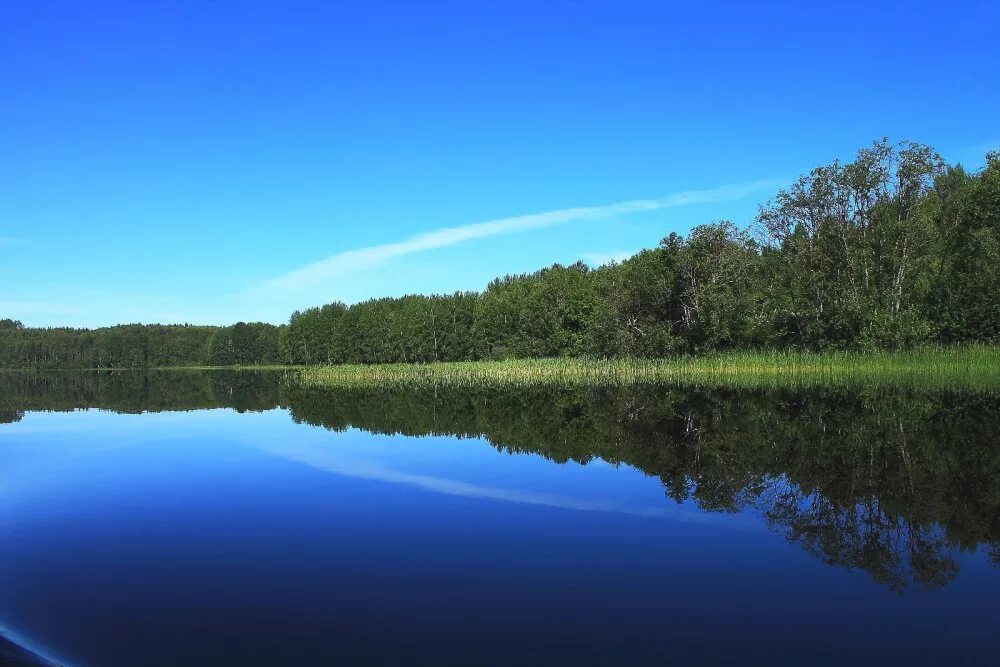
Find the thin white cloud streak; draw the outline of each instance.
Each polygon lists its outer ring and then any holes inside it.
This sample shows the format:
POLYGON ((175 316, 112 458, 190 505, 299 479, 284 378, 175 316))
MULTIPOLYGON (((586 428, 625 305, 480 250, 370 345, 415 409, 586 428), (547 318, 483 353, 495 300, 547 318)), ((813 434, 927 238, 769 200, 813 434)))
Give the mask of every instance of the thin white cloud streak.
POLYGON ((737 200, 762 189, 784 185, 784 180, 768 179, 701 190, 683 192, 656 199, 636 200, 594 207, 580 207, 504 218, 441 229, 416 235, 401 241, 341 252, 269 280, 260 287, 261 291, 296 290, 319 285, 343 273, 378 267, 391 260, 408 255, 451 246, 473 240, 544 228, 573 222, 588 221, 692 205, 737 200))
POLYGON ((0 246, 9 245, 28 245, 33 244, 33 240, 16 237, 0 236, 0 246))
MULTIPOLYGON (((322 471, 352 478, 409 486, 440 494, 581 511, 614 513, 653 518, 662 518, 685 523, 718 523, 737 528, 753 527, 751 523, 732 515, 720 515, 688 510, 675 506, 651 506, 629 505, 611 498, 583 498, 527 489, 517 489, 478 485, 459 480, 394 469, 374 459, 359 459, 356 454, 337 447, 332 447, 327 439, 316 441, 262 438, 253 443, 260 449, 272 455, 322 471)), ((381 441, 387 436, 376 436, 381 441)), ((251 445, 251 439, 242 440, 251 445)))

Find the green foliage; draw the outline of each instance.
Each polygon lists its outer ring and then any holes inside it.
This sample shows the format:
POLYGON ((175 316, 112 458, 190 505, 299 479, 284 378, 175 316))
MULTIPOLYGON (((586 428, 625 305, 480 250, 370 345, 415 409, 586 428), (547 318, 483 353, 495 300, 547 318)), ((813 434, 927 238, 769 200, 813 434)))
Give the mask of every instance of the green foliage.
POLYGON ((580 356, 591 350, 590 336, 598 306, 596 285, 589 268, 581 262, 568 267, 556 265, 529 275, 509 276, 492 282, 480 298, 475 311, 476 336, 481 357, 492 359, 538 357, 580 356))
POLYGON ((250 365, 279 363, 278 348, 279 327, 268 324, 240 324, 229 327, 174 325, 122 325, 91 330, 63 328, 34 329, 17 326, 0 326, 0 368, 146 368, 178 366, 229 365, 250 365))
POLYGON ((240 366, 276 363, 279 359, 279 329, 273 325, 262 323, 249 323, 239 322, 234 325, 214 330, 208 340, 207 364, 214 366, 240 366))
POLYGON ((419 296, 411 295, 396 299, 375 299, 356 304, 350 307, 337 303, 294 313, 280 341, 280 356, 288 364, 382 363, 393 362, 419 363, 453 359, 474 358, 476 353, 474 337, 474 310, 478 295, 458 292, 452 295, 419 296))
POLYGON ((598 295, 598 302, 594 327, 591 333, 591 352, 598 357, 622 356, 651 358, 667 356, 683 348, 683 340, 673 325, 680 320, 679 284, 676 269, 680 237, 672 233, 657 249, 642 251, 619 265, 603 267, 594 272, 598 295))

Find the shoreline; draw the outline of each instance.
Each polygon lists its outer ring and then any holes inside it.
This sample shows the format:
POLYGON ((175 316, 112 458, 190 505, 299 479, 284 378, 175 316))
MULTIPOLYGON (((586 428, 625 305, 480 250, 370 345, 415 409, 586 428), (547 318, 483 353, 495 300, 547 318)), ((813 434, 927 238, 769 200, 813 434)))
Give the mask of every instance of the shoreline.
POLYGON ((64 369, 3 368, 0 372, 125 372, 154 371, 195 372, 200 371, 287 372, 292 383, 302 388, 443 385, 470 386, 527 386, 539 384, 579 384, 601 386, 680 383, 740 387, 779 386, 905 385, 965 388, 1000 388, 1000 347, 976 346, 925 348, 902 352, 746 352, 650 359, 534 358, 491 361, 458 361, 415 363, 338 364, 332 365, 186 366, 64 369))
POLYGON ((762 353, 746 353, 665 359, 525 359, 502 361, 448 362, 421 364, 336 365, 307 367, 299 371, 297 383, 304 388, 426 385, 489 386, 527 386, 539 384, 578 384, 598 386, 624 386, 650 384, 694 384, 737 387, 800 386, 904 385, 965 388, 1000 388, 1000 348, 974 347, 895 353, 762 353))

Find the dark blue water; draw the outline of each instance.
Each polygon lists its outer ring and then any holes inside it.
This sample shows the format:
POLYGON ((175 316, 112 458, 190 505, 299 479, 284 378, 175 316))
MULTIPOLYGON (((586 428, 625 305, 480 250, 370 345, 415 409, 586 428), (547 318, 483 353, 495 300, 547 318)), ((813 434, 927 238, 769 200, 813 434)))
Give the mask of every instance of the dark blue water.
POLYGON ((528 397, 529 409, 508 395, 295 394, 272 382, 201 378, 179 390, 156 376, 107 384, 7 381, 0 427, 0 625, 7 636, 66 667, 212 665, 455 664, 465 665, 774 664, 1000 664, 1000 571, 994 563, 998 535, 995 420, 996 397, 910 397, 885 414, 870 397, 741 395, 682 389, 609 396, 554 390, 556 398, 528 397), (895 420, 902 413, 913 430, 900 451, 895 420))

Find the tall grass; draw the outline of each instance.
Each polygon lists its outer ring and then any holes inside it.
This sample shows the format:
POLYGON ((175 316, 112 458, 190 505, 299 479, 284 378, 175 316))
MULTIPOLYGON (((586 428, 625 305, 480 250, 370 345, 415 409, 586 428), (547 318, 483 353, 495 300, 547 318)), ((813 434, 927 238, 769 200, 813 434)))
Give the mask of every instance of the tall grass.
POLYGON ((648 360, 640 359, 521 359, 517 360, 418 364, 344 365, 304 368, 299 375, 300 384, 307 387, 369 387, 432 384, 467 386, 523 386, 546 383, 602 385, 629 385, 655 383, 684 383, 731 386, 832 385, 913 385, 944 388, 1000 388, 1000 348, 983 346, 923 349, 905 352, 853 353, 735 353, 710 356, 648 360))

